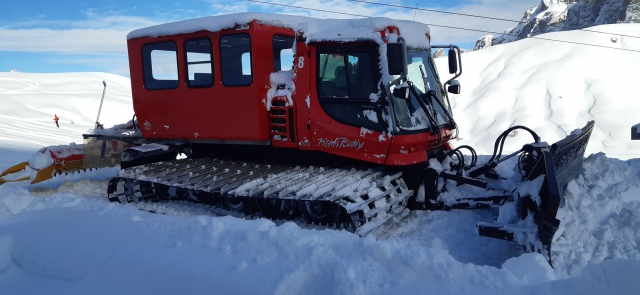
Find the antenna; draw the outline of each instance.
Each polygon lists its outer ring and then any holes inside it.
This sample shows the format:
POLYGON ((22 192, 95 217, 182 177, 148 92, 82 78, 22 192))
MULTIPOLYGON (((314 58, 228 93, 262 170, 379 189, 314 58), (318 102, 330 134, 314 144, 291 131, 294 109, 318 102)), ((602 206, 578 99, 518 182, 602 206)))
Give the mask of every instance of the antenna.
POLYGON ((99 119, 101 111, 101 110, 103 103, 104 97, 106 90, 106 86, 107 86, 105 81, 103 80, 102 82, 104 86, 104 87, 101 99, 98 115, 97 114, 95 129, 99 128, 99 126, 102 130, 102 126, 99 122, 99 119))

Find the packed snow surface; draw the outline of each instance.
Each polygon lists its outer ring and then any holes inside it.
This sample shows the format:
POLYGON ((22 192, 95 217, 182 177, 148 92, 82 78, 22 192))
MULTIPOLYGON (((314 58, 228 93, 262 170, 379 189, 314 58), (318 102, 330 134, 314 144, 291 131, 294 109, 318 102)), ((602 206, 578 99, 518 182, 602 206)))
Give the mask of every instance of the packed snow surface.
MULTIPOLYGON (((551 144, 592 119, 597 123, 584 164, 584 175, 568 185, 565 207, 560 210, 561 227, 553 241, 553 269, 539 253, 524 254, 518 244, 478 236, 475 231, 476 222, 493 222, 494 212, 479 210, 412 212, 406 219, 377 236, 360 237, 344 231, 327 230, 305 224, 239 216, 203 206, 180 203, 110 204, 106 198, 107 179, 114 176, 118 169, 113 168, 55 177, 39 184, 13 183, 0 184, 0 283, 2 294, 418 294, 636 294, 640 287, 637 274, 640 269, 640 166, 638 147, 629 141, 629 128, 640 121, 632 114, 639 108, 635 99, 639 86, 631 79, 640 65, 635 55, 566 44, 532 42, 524 40, 463 55, 462 94, 453 98, 454 115, 461 130, 461 144, 470 144, 480 150, 479 163, 486 161, 495 136, 514 123, 529 126, 551 144)), ((96 114, 103 76, 128 83, 125 78, 99 73, 96 79, 83 80, 76 74, 32 74, 15 78, 37 81, 37 91, 30 93, 15 79, 0 80, 1 115, 10 119, 0 122, 0 171, 29 158, 35 149, 48 145, 64 145, 80 139, 80 131, 64 125, 47 129, 54 114, 82 122, 83 128, 90 129, 96 114), (72 86, 92 91, 72 94, 72 86), (55 101, 45 97, 65 90, 55 101)), ((498 167, 498 173, 509 176, 515 174, 515 157, 498 167)), ((591 39, 580 32, 565 32, 550 36, 575 40, 591 39)), ((603 28, 625 35, 638 27, 615 25, 603 28)), ((106 122, 124 113, 124 107, 102 112, 106 122)), ((531 141, 522 132, 506 141, 531 141)), ((476 194, 460 186, 459 194, 476 194)), ((109 125, 127 122, 129 115, 109 125)), ((3 73, 2 78, 16 73, 3 73)))

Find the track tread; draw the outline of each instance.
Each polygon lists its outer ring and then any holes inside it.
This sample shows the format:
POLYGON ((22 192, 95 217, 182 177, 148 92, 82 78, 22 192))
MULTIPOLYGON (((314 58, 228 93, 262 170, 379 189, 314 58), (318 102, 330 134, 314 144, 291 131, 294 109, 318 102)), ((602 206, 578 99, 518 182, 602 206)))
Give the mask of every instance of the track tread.
MULTIPOLYGON (((219 204, 224 197, 239 198, 248 205, 241 212, 252 216, 261 209, 257 205, 259 199, 278 199, 292 203, 286 207, 296 212, 281 215, 294 220, 303 217, 310 223, 319 223, 330 227, 343 228, 363 236, 374 231, 385 223, 393 219, 397 222, 406 216, 408 199, 413 193, 404 183, 401 177, 401 173, 385 174, 383 167, 379 166, 374 168, 346 166, 339 167, 295 166, 255 162, 245 162, 232 159, 210 158, 186 159, 154 163, 123 169, 109 183, 108 196, 110 201, 117 202, 159 201, 164 199, 181 200, 211 204, 219 204), (330 216, 316 220, 304 214, 305 202, 318 202, 330 204, 330 216)), ((262 214, 272 216, 276 214, 262 214)))

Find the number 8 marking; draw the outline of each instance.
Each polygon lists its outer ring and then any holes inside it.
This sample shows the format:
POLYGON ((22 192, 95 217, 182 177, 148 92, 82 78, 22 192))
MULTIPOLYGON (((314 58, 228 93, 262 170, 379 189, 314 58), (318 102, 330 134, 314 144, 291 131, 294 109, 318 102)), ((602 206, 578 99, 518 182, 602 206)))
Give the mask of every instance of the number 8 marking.
POLYGON ((298 68, 300 68, 300 69, 304 67, 304 57, 300 56, 298 60, 298 68))

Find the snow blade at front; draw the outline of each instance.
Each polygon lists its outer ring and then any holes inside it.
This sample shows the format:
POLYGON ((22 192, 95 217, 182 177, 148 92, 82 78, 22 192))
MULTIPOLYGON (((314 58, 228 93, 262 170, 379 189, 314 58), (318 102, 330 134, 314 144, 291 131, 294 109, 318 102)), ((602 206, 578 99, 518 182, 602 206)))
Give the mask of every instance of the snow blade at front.
POLYGON ((519 218, 506 224, 500 222, 492 223, 481 223, 477 225, 479 235, 508 240, 516 241, 524 246, 527 251, 539 251, 546 255, 551 263, 549 255, 553 237, 561 222, 556 218, 558 209, 564 206, 564 200, 565 190, 569 182, 579 177, 582 172, 582 165, 587 144, 594 126, 594 121, 590 121, 584 128, 575 131, 564 139, 553 144, 550 148, 535 148, 535 153, 539 154, 533 165, 529 164, 522 187, 518 189, 513 197, 513 203, 508 203, 502 206, 511 206, 517 211, 519 218), (539 194, 531 193, 531 190, 523 187, 528 186, 536 187, 536 183, 540 187, 539 194), (535 224, 535 228, 530 227, 535 224))

